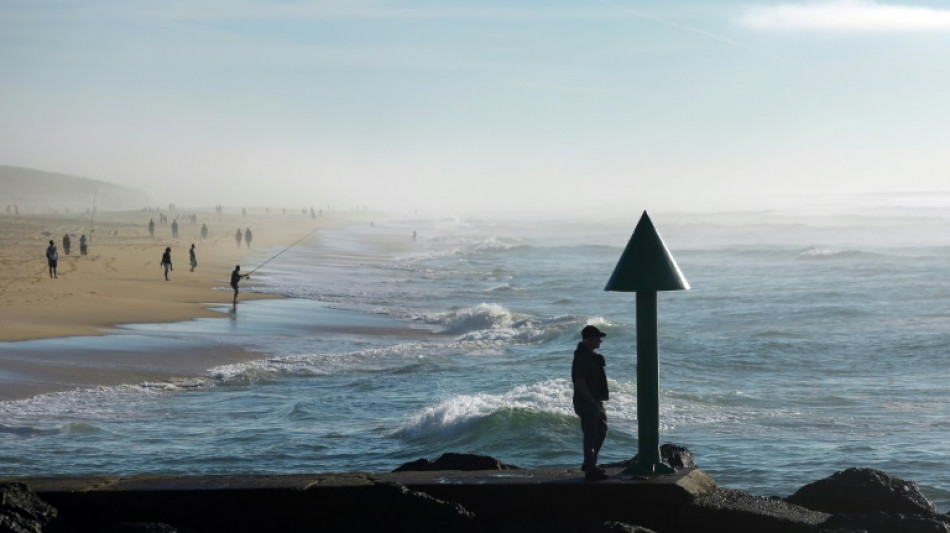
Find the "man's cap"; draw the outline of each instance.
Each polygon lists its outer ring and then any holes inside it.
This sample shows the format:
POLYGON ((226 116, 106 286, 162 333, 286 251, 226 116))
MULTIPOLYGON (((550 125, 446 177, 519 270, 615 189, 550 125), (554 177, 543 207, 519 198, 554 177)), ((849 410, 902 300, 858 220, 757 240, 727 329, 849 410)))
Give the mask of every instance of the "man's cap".
POLYGON ((588 325, 583 328, 581 333, 582 339, 586 339, 592 337, 599 337, 601 338, 606 337, 606 334, 600 331, 599 329, 592 325, 588 325))

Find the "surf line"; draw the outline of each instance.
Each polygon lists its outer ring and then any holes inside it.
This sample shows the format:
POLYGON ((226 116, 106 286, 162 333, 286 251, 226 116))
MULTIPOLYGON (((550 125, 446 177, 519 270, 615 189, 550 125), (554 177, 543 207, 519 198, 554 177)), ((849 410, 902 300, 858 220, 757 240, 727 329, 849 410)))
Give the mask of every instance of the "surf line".
POLYGON ((247 273, 245 276, 249 277, 252 274, 288 250, 296 245, 300 242, 307 238, 315 232, 321 228, 315 228, 272 256, 255 268, 247 273))

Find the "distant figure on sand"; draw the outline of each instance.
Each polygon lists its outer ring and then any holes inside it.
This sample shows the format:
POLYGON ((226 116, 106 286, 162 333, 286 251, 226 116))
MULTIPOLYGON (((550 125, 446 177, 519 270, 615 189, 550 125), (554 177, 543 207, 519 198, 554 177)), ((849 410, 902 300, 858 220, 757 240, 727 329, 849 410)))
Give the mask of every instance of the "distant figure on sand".
POLYGON ((207 238, 208 234, 208 230, 207 225, 203 223, 200 231, 201 237, 203 240, 207 238))
POLYGON ((247 227, 244 234, 244 238, 247 246, 249 248, 251 244, 252 238, 252 234, 250 229, 248 228, 247 227))
POLYGON ((239 291, 239 282, 242 278, 249 279, 249 275, 244 275, 240 273, 240 266, 236 265, 234 270, 232 271, 230 281, 230 285, 233 289, 234 293, 233 303, 236 305, 239 291))
POLYGON ((167 282, 169 279, 168 275, 169 271, 173 271, 172 261, 170 253, 170 247, 166 247, 165 251, 162 256, 161 263, 164 270, 164 276, 167 282))
POLYGON ((83 234, 80 239, 80 251, 82 256, 88 255, 87 254, 87 239, 85 235, 83 234))
POLYGON ((154 237, 154 232, 155 224, 153 219, 150 219, 150 220, 148 224, 148 230, 149 232, 151 237, 154 237))
POLYGON ((609 399, 609 394, 605 369, 605 358, 594 350, 600 347, 602 340, 606 335, 594 326, 588 325, 582 329, 582 341, 578 343, 573 360, 571 374, 574 387, 573 402, 575 413, 580 417, 583 436, 583 463, 581 467, 587 480, 602 480, 608 477, 605 471, 599 467, 597 463, 599 452, 607 434, 608 426, 604 402, 609 399))
POLYGON ((68 234, 69 233, 65 234, 64 234, 62 242, 63 244, 64 254, 69 255, 70 254, 70 250, 71 240, 68 234))
POLYGON ((48 260, 49 272, 51 278, 58 278, 57 270, 58 254, 57 249, 53 241, 49 240, 49 245, 46 250, 46 256, 48 260))
POLYGON ((192 244, 190 250, 189 249, 190 263, 190 267, 191 265, 190 271, 194 272, 194 270, 197 265, 196 255, 195 244, 192 244))
POLYGON ((242 231, 238 228, 235 234, 235 239, 237 247, 240 247, 243 237, 242 231))
POLYGON ((178 236, 178 232, 179 226, 177 222, 177 220, 173 220, 173 221, 171 225, 172 234, 173 238, 177 238, 178 236))

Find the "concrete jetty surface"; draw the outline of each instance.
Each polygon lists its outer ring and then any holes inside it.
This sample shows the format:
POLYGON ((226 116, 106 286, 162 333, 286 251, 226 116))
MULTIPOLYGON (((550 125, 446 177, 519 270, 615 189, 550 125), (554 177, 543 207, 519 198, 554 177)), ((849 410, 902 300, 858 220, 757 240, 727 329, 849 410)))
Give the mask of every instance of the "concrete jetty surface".
POLYGON ((828 515, 805 515, 784 505, 761 505, 766 499, 752 496, 753 502, 728 502, 711 477, 695 467, 666 475, 648 476, 623 475, 618 469, 609 469, 610 479, 595 482, 585 481, 582 472, 572 469, 545 469, 372 473, 343 473, 272 475, 213 475, 66 476, 7 478, 0 482, 22 482, 59 511, 59 523, 68 523, 78 531, 96 531, 107 523, 165 523, 184 531, 347 531, 350 518, 390 513, 389 525, 396 531, 410 530, 420 516, 402 516, 381 509, 378 488, 398 484, 440 500, 457 503, 476 516, 476 531, 579 531, 609 520, 640 525, 661 532, 700 531, 729 515, 730 531, 761 531, 763 526, 771 532, 808 530, 828 515))

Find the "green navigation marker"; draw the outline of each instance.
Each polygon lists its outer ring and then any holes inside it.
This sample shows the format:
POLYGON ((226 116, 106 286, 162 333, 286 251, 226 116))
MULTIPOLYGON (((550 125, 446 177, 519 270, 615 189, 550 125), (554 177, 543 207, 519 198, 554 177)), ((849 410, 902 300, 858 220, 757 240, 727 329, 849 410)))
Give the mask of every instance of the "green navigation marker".
POLYGON ((688 290, 689 285, 645 210, 605 287, 605 291, 636 292, 637 368, 637 391, 638 449, 637 462, 626 469, 623 474, 663 474, 673 472, 673 468, 662 462, 659 447, 659 376, 657 321, 657 291, 688 290))

